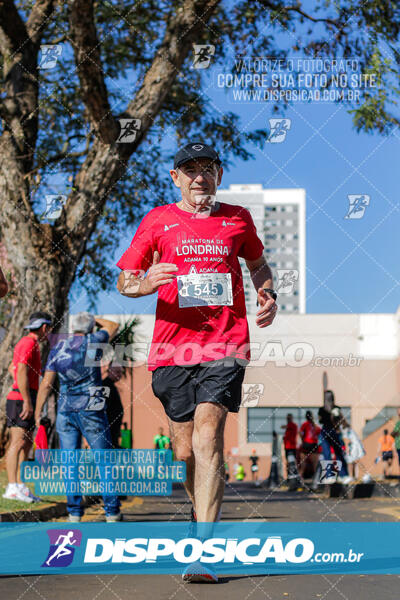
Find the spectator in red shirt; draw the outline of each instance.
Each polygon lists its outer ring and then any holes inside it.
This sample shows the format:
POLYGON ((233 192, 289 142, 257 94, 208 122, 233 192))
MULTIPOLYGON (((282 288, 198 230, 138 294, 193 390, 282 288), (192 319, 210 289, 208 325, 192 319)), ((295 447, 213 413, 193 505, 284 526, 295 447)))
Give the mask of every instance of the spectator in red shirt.
POLYGON ((298 426, 294 423, 292 414, 288 412, 287 417, 287 425, 281 425, 285 430, 283 439, 285 451, 286 459, 291 454, 295 456, 296 455, 297 441, 298 426))
POLYGON ((302 443, 300 457, 300 473, 303 478, 308 460, 312 463, 313 473, 315 473, 319 459, 319 450, 318 437, 321 431, 321 428, 315 424, 312 412, 309 409, 306 413, 306 421, 301 425, 299 433, 302 439, 302 443))
POLYGON ((2 498, 31 502, 35 499, 28 488, 20 481, 20 465, 27 457, 33 442, 33 434, 35 423, 33 415, 41 370, 41 360, 39 342, 44 340, 51 329, 52 320, 50 314, 43 312, 36 312, 30 315, 29 324, 24 328, 30 330, 26 336, 22 337, 15 347, 12 362, 9 369, 14 378, 12 388, 7 397, 6 407, 7 425, 10 429, 10 443, 6 457, 6 465, 9 483, 2 498))

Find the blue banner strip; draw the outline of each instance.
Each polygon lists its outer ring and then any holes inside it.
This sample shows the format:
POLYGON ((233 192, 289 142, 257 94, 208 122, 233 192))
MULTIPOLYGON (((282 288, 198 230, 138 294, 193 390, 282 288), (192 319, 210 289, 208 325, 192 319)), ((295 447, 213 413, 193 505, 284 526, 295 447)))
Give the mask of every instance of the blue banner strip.
POLYGON ((127 522, 123 523, 0 523, 0 574, 7 574, 96 573, 167 574, 180 574, 189 563, 199 560, 220 574, 315 574, 319 573, 362 574, 400 574, 400 523, 320 523, 258 522, 244 523, 230 522, 197 524, 196 534, 189 522, 127 522))

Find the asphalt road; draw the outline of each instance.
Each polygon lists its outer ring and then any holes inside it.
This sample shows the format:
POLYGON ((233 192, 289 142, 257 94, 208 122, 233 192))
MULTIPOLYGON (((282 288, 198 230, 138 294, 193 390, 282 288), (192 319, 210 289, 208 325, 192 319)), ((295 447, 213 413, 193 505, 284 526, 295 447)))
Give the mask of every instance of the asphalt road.
MULTIPOLYGON (((228 576, 221 578, 219 585, 195 584, 184 584, 178 575, 51 575, 45 576, 0 577, 0 597, 9 600, 178 600, 182 599, 195 600, 273 600, 277 599, 288 600, 398 600, 400 596, 400 577, 391 575, 322 575, 228 576)), ((300 492, 276 492, 272 494, 264 490, 244 484, 236 484, 227 489, 223 507, 223 520, 249 520, 342 522, 351 521, 397 521, 400 517, 400 500, 396 498, 379 498, 354 500, 340 499, 330 499, 320 495, 310 495, 300 492)), ((155 520, 187 520, 190 508, 182 491, 176 490, 172 497, 159 499, 155 498, 137 498, 124 503, 125 518, 130 521, 155 520)), ((103 520, 101 508, 96 506, 88 509, 85 520, 103 520)))

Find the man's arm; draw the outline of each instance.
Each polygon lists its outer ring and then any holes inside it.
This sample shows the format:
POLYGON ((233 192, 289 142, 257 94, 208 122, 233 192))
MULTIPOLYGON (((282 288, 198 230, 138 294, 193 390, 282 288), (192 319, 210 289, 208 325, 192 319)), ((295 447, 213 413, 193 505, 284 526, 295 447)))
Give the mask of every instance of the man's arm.
POLYGON ((272 272, 263 255, 253 261, 246 261, 246 265, 249 270, 252 281, 257 292, 257 298, 258 302, 261 307, 257 314, 256 323, 260 328, 264 328, 272 323, 276 314, 277 308, 276 302, 269 293, 264 292, 264 288, 272 288, 273 285, 272 272))
POLYGON ((4 297, 8 292, 8 284, 6 279, 1 268, 0 269, 0 297, 4 297))
POLYGON ((44 376, 40 384, 37 399, 35 411, 35 421, 37 426, 40 426, 40 421, 42 409, 44 405, 47 401, 50 394, 53 390, 53 385, 55 380, 56 372, 54 371, 45 371, 44 376))
POLYGON ((24 363, 18 363, 17 368, 17 382, 18 388, 22 396, 23 400, 23 407, 19 417, 24 420, 25 420, 30 418, 33 412, 33 408, 31 400, 28 376, 28 365, 24 363))
POLYGON ((95 321, 98 326, 102 329, 106 330, 108 332, 109 336, 109 340, 111 340, 115 335, 116 334, 119 327, 119 323, 96 316, 95 317, 95 321))
POLYGON ((146 277, 140 277, 128 270, 121 271, 117 283, 117 290, 123 295, 132 298, 140 297, 152 294, 156 292, 160 286, 173 282, 176 276, 173 272, 178 270, 177 265, 170 263, 160 263, 160 254, 155 250, 153 257, 153 264, 149 269, 146 277))

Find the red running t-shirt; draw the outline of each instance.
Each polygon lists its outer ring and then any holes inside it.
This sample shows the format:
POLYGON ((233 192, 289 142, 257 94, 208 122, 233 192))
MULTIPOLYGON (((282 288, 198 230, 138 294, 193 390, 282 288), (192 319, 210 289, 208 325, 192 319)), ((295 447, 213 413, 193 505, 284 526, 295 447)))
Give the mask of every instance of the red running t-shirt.
POLYGON ((318 444, 318 437, 322 429, 316 424, 309 421, 305 421, 300 428, 300 432, 303 433, 303 442, 310 444, 318 444))
POLYGON ((148 361, 149 370, 155 370, 158 366, 199 364, 233 355, 242 359, 250 360, 249 337, 241 270, 238 257, 248 260, 256 260, 262 255, 263 245, 258 237, 250 212, 242 207, 220 203, 218 210, 206 217, 182 210, 175 204, 153 208, 142 221, 129 247, 116 265, 123 270, 147 270, 152 265, 154 250, 160 253, 160 262, 173 263, 178 267, 177 276, 187 276, 159 288, 154 333, 148 361), (224 304, 211 305, 200 298, 197 306, 184 305, 188 300, 183 295, 217 293, 217 298, 226 300, 229 295, 230 288, 232 305, 224 304), (209 278, 210 282, 205 284, 205 279, 209 278))
POLYGON ((298 429, 297 425, 293 422, 289 422, 288 424, 287 422, 285 433, 283 438, 284 442, 284 445, 285 449, 296 449, 297 447, 297 433, 298 429))
POLYGON ((29 388, 33 390, 38 390, 39 386, 39 378, 41 371, 41 359, 40 350, 36 334, 30 334, 23 337, 16 345, 14 350, 12 364, 14 381, 12 386, 13 390, 8 394, 7 399, 14 400, 22 400, 22 394, 18 391, 12 391, 18 389, 17 376, 17 369, 18 363, 22 363, 28 365, 28 378, 29 388))

